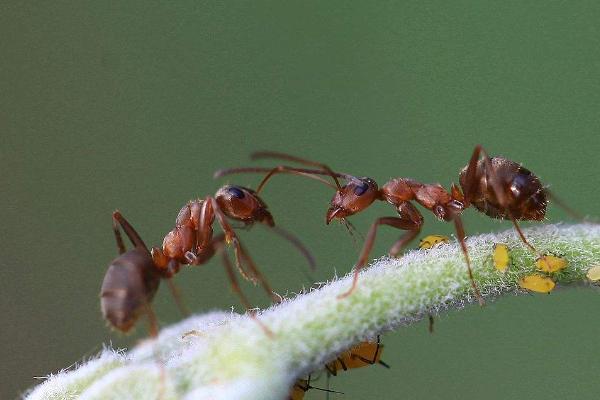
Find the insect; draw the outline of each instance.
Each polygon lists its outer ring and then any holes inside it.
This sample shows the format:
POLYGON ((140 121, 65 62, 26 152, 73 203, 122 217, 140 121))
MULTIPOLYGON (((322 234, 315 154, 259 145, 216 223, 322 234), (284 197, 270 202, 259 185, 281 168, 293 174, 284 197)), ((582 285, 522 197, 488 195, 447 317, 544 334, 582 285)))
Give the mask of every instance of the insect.
POLYGON ((492 259, 493 257, 493 262, 496 269, 501 272, 505 272, 510 264, 510 255, 508 246, 505 244, 498 243, 494 245, 492 259))
POLYGON ((337 372, 341 370, 345 371, 352 369, 373 365, 377 363, 389 369, 389 365, 384 362, 380 359, 383 351, 383 346, 380 342, 380 338, 378 335, 376 343, 367 341, 362 342, 341 354, 334 360, 325 365, 325 369, 330 375, 337 376, 337 372))
MULTIPOLYGON (((397 256, 408 243, 419 234, 424 219, 412 202, 416 202, 433 213, 439 220, 453 222, 465 260, 471 285, 481 305, 483 305, 483 299, 473 279, 463 225, 460 216, 465 209, 471 206, 490 217, 511 220, 522 242, 540 257, 542 256, 525 237, 518 223, 522 220, 540 221, 544 218, 550 193, 533 173, 517 163, 502 157, 490 157, 481 145, 476 145, 468 163, 459 173, 459 186, 453 183, 448 191, 439 184, 425 184, 409 178, 393 178, 381 187, 372 179, 334 172, 323 164, 276 152, 257 152, 252 155, 252 159, 271 158, 291 161, 319 168, 315 169, 299 168, 282 165, 272 168, 244 167, 216 171, 215 176, 244 172, 268 172, 258 187, 258 193, 273 175, 280 173, 289 173, 317 179, 323 175, 331 176, 337 185, 327 184, 337 189, 325 216, 327 225, 334 219, 344 220, 348 217, 364 210, 377 200, 385 201, 394 206, 399 216, 377 218, 371 225, 361 252, 354 268, 354 278, 350 289, 339 297, 345 297, 351 294, 356 286, 359 272, 366 264, 375 240, 377 229, 383 225, 406 231, 392 246, 389 251, 390 256, 397 256), (345 179, 346 183, 342 187, 337 178, 345 179)), ((554 197, 556 203, 572 214, 576 214, 554 197)))
POLYGON ((449 243, 449 239, 447 236, 441 235, 429 235, 420 240, 419 249, 424 250, 428 250, 441 244, 449 243))
POLYGON ((555 286, 555 282, 549 277, 537 274, 532 274, 521 278, 518 282, 519 286, 526 289, 536 292, 543 293, 549 293, 553 290, 555 286))
POLYGON ((600 265, 595 265, 590 268, 586 274, 586 276, 590 281, 595 282, 600 281, 600 265))
POLYGON ((219 251, 233 290, 240 298, 246 309, 250 310, 252 306, 242 291, 235 275, 233 266, 224 250, 225 244, 233 244, 236 265, 243 277, 255 283, 259 282, 275 303, 280 301, 243 246, 226 218, 241 221, 247 228, 258 222, 270 227, 273 231, 291 242, 307 259, 311 268, 315 266, 314 258, 296 237, 281 228, 275 226, 274 220, 265 203, 250 189, 238 186, 226 185, 218 190, 214 197, 210 196, 188 202, 180 211, 176 219, 175 227, 164 238, 162 247, 153 247, 150 252, 137 233, 117 210, 113 215, 113 225, 120 256, 112 262, 105 276, 101 292, 101 302, 103 314, 112 326, 123 332, 129 331, 139 317, 145 312, 151 320, 152 332, 156 331, 156 320, 151 308, 151 302, 158 288, 161 277, 169 279, 179 271, 182 265, 203 265, 219 251), (120 233, 119 226, 123 229, 134 245, 134 249, 126 251, 120 233), (216 219, 223 230, 223 234, 213 235, 213 226, 216 219))
POLYGON ((315 387, 310 384, 311 380, 310 374, 307 379, 298 379, 292 388, 288 397, 288 400, 302 400, 308 390, 313 389, 329 393, 343 394, 342 392, 334 391, 335 390, 326 389, 315 387))
POLYGON ((535 263, 537 269, 544 272, 551 273, 560 271, 568 266, 568 260, 565 258, 550 254, 549 255, 545 255, 537 259, 535 263))
POLYGON ((137 232, 117 210, 113 214, 113 229, 119 253, 118 257, 112 261, 104 277, 100 293, 102 314, 111 326, 120 331, 125 333, 131 330, 135 323, 141 315, 146 314, 149 319, 151 337, 157 335, 157 321, 150 304, 157 291, 161 279, 170 277, 168 271, 160 268, 155 264, 147 247, 137 232), (124 231, 134 247, 127 251, 121 235, 120 229, 124 231))

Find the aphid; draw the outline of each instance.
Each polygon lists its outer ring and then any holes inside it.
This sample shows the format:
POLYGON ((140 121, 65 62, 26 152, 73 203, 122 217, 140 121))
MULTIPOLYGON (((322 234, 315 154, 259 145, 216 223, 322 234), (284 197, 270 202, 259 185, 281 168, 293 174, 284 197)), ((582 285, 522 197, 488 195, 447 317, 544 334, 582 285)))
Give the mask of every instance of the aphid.
POLYGON ((549 277, 537 274, 532 274, 521 278, 518 282, 519 286, 526 289, 536 292, 543 293, 549 293, 553 290, 555 286, 555 282, 549 277))
POLYGON ((430 249, 440 244, 450 243, 449 242, 449 237, 442 235, 429 235, 423 238, 422 238, 419 244, 419 249, 426 250, 430 249))
POLYGON ((307 379, 298 379, 292 388, 288 397, 288 400, 302 400, 308 390, 313 389, 329 393, 343 394, 342 392, 334 391, 335 390, 326 389, 315 387, 310 384, 311 380, 310 374, 307 379))
POLYGON ((600 265, 595 265, 590 268, 587 273, 586 276, 590 281, 595 282, 600 281, 600 265))
POLYGON ((497 270, 501 272, 505 272, 510 264, 510 255, 508 245, 499 243, 494 245, 493 252, 493 257, 492 255, 494 265, 497 270))
POLYGON ((564 258, 558 256, 552 255, 546 255, 536 260, 535 264, 538 270, 549 273, 557 272, 567 267, 568 265, 568 260, 564 258))
POLYGON ((364 367, 376 364, 377 363, 387 368, 391 367, 380 359, 383 351, 383 346, 378 335, 376 342, 370 342, 368 341, 362 342, 341 354, 336 359, 325 365, 326 371, 330 374, 336 376, 338 371, 364 367))
MULTIPOLYGON (((481 145, 474 148, 470 161, 459 174, 460 187, 453 183, 448 191, 438 184, 425 184, 409 178, 394 178, 380 188, 373 179, 334 172, 323 164, 276 152, 259 152, 253 154, 253 158, 273 158, 287 160, 321 168, 317 169, 298 168, 281 165, 274 168, 236 168, 217 171, 215 176, 241 172, 269 172, 258 187, 257 192, 261 190, 272 175, 279 173, 290 173, 309 177, 323 181, 318 175, 330 175, 334 180, 336 185, 327 184, 337 189, 326 215, 326 224, 337 218, 343 222, 346 218, 367 209, 375 200, 386 201, 394 206, 399 216, 377 218, 369 229, 364 245, 354 269, 354 278, 351 288, 339 297, 349 296, 356 286, 359 271, 366 265, 379 226, 384 225, 407 231, 389 250, 390 256, 397 256, 407 244, 419 234, 424 219, 411 201, 415 201, 430 211, 440 220, 454 223, 460 245, 464 255, 472 287, 481 305, 483 300, 473 279, 463 225, 460 216, 464 209, 472 205, 479 211, 493 218, 510 219, 524 244, 541 257, 535 248, 528 242, 518 224, 520 220, 540 221, 544 219, 549 192, 535 175, 517 163, 502 157, 490 158, 481 145), (342 187, 337 178, 343 178, 346 182, 342 187)), ((554 197, 557 204, 575 214, 554 197)))

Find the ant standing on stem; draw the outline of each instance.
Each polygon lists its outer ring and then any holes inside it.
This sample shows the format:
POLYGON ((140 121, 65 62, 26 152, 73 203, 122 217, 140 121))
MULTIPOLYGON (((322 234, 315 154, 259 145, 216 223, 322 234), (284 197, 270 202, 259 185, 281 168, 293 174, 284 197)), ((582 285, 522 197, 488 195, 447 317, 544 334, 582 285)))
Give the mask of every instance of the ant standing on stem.
POLYGON ((248 311, 253 307, 240 289, 231 263, 224 249, 226 244, 233 244, 237 268, 244 278, 255 283, 259 282, 274 302, 280 301, 245 249, 225 217, 242 222, 248 227, 257 222, 270 227, 273 231, 291 242, 307 259, 311 268, 315 268, 314 259, 310 253, 294 235, 276 226, 266 205, 253 190, 238 186, 226 185, 219 189, 214 197, 210 196, 188 202, 180 211, 176 220, 176 227, 165 236, 162 248, 154 247, 150 251, 135 230, 117 210, 113 214, 113 228, 120 254, 110 265, 105 276, 101 291, 101 305, 103 316, 111 326, 123 332, 128 332, 142 314, 146 313, 150 321, 150 334, 155 337, 158 329, 156 319, 151 307, 151 302, 157 290, 161 278, 168 279, 172 292, 180 308, 184 308, 175 287, 169 279, 179 271, 182 264, 193 265, 204 264, 219 251, 232 287, 248 311), (127 252, 120 234, 119 226, 123 229, 135 247, 127 252), (216 218, 224 233, 213 237, 213 225, 216 218))
MULTIPOLYGON (((272 158, 291 161, 320 168, 316 169, 299 168, 282 165, 271 168, 249 167, 227 169, 216 171, 215 178, 232 173, 257 172, 269 172, 257 188, 257 194, 272 176, 279 173, 290 173, 324 181, 317 175, 330 175, 337 185, 326 184, 337 189, 326 215, 327 225, 335 218, 345 222, 346 218, 367 209, 375 200, 386 201, 395 207, 399 217, 378 217, 370 227, 364 245, 354 268, 354 276, 351 288, 338 297, 345 298, 355 290, 360 270, 366 265, 375 240, 377 229, 381 224, 408 231, 397 240, 389 250, 389 256, 397 257, 405 246, 419 234, 423 223, 423 216, 411 202, 415 201, 430 211, 440 220, 454 223, 457 237, 464 255, 471 285, 481 306, 484 301, 473 278, 463 225, 460 216, 464 209, 472 205, 479 211, 493 218, 511 220, 522 242, 541 258, 541 254, 526 239, 517 221, 524 220, 540 221, 544 219, 549 192, 535 175, 517 163, 502 157, 490 158, 482 146, 476 145, 468 164, 459 173, 460 188, 453 183, 449 192, 439 184, 425 184, 409 178, 396 178, 389 181, 380 188, 373 179, 334 172, 323 164, 282 153, 266 151, 254 153, 252 159, 272 158), (337 178, 346 179, 346 184, 341 187, 337 178)), ((555 202, 570 213, 575 214, 561 202, 553 196, 555 202)))

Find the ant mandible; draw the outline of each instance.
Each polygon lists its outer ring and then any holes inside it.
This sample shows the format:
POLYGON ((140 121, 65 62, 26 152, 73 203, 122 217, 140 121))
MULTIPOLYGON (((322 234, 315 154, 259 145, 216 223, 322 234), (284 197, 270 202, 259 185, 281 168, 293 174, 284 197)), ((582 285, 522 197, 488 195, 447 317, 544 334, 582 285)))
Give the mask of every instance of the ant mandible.
MULTIPOLYGON (((226 244, 233 244, 236 264, 243 277, 255 283, 259 281, 264 289, 276 303, 281 299, 274 294, 270 286, 242 245, 226 217, 242 222, 248 227, 257 222, 264 224, 289 241, 306 257, 312 270, 315 265, 313 257, 297 238, 287 231, 275 226, 274 220, 266 205, 252 189, 237 186, 227 185, 218 190, 214 197, 210 196, 188 202, 180 211, 176 220, 176 226, 164 238, 162 248, 154 247, 149 251, 137 232, 117 210, 113 215, 113 227, 120 254, 111 264, 105 276, 101 292, 101 304, 103 315, 112 326, 123 332, 129 331, 141 314, 146 312, 151 322, 151 335, 156 335, 157 325, 150 304, 157 290, 161 278, 169 279, 179 271, 182 264, 193 265, 204 264, 219 251, 231 285, 240 298, 246 309, 250 310, 252 306, 241 290, 237 280, 231 263, 224 249, 226 244), (119 226, 123 229, 135 247, 126 252, 120 233, 119 226), (213 237, 213 225, 216 218, 224 233, 213 237)), ((170 285, 177 302, 181 305, 174 286, 170 285)))
MULTIPOLYGON (((354 270, 354 276, 351 288, 339 297, 345 297, 351 294, 356 286, 359 272, 366 264, 375 240, 377 229, 381 224, 408 231, 394 243, 389 252, 390 256, 397 256, 408 243, 419 234, 424 218, 411 202, 415 201, 430 211, 440 220, 454 223, 457 237, 464 255, 471 284, 480 304, 485 303, 473 279, 469 256, 465 240, 465 232, 460 215, 464 209, 472 205, 479 211, 493 218, 511 220, 522 242, 535 253, 541 256, 532 244, 527 241, 517 221, 522 220, 540 221, 544 219, 549 191, 543 187, 538 177, 517 163, 502 157, 490 157, 481 145, 476 145, 469 162, 459 173, 460 188, 453 183, 449 192, 438 184, 425 184, 409 178, 394 178, 380 188, 373 179, 334 172, 323 164, 282 153, 265 151, 252 154, 252 159, 271 158, 286 160, 322 168, 318 169, 299 168, 282 165, 272 168, 235 168, 217 171, 214 177, 243 172, 268 172, 258 187, 258 193, 272 176, 279 173, 290 173, 321 180, 317 175, 329 175, 335 180, 336 191, 326 215, 327 225, 335 218, 345 222, 346 218, 367 208, 376 200, 386 201, 396 207, 399 217, 382 217, 375 220, 369 230, 354 270), (346 184, 342 187, 336 178, 345 178, 346 184)), ((553 196, 556 203, 571 213, 576 214, 553 196)))

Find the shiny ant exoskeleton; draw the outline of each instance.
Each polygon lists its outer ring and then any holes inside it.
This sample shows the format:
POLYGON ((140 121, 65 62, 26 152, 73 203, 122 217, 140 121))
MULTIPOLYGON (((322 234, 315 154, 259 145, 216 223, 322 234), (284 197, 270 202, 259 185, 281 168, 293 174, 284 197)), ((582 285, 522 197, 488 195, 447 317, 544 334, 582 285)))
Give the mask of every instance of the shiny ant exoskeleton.
MULTIPOLYGON (((526 239, 517 221, 522 220, 540 221, 544 219, 549 192, 535 175, 517 163, 502 157, 490 158, 484 149, 479 145, 474 148, 470 161, 459 173, 460 188, 453 183, 449 192, 439 184, 425 184, 409 178, 394 178, 380 188, 373 179, 334 172, 323 164, 276 152, 258 152, 253 154, 252 159, 271 158, 291 161, 322 168, 318 169, 299 168, 282 165, 272 168, 251 167, 235 168, 217 171, 214 177, 243 172, 268 172, 258 187, 258 193, 273 175, 280 173, 290 173, 324 181, 317 175, 330 175, 337 185, 326 182, 329 186, 334 187, 336 191, 326 215, 327 225, 335 218, 345 222, 346 218, 364 210, 377 200, 386 201, 394 206, 399 216, 377 218, 369 230, 354 270, 354 278, 351 288, 339 297, 347 297, 355 289, 360 269, 365 266, 374 243, 377 229, 381 224, 408 231, 394 243, 389 252, 390 256, 397 256, 409 242, 419 234, 423 223, 423 217, 411 201, 415 201, 430 211, 440 220, 454 223, 458 240, 465 258, 470 282, 479 301, 483 305, 483 299, 473 279, 463 225, 460 216, 464 209, 472 205, 479 211, 493 218, 510 219, 523 243, 541 257, 539 253, 526 239), (342 178, 347 182, 342 187, 336 178, 342 178)), ((553 198, 560 206, 575 214, 560 202, 553 198)))
POLYGON ((233 244, 236 264, 243 277, 255 283, 259 282, 275 303, 280 301, 239 240, 227 218, 242 222, 247 227, 257 223, 264 224, 289 241, 306 257, 310 265, 314 270, 314 258, 296 237, 284 230, 275 226, 273 218, 266 205, 253 190, 238 186, 226 185, 218 190, 216 195, 188 202, 180 211, 177 217, 175 228, 165 236, 162 248, 154 247, 150 251, 135 230, 117 210, 113 215, 113 227, 120 255, 110 265, 105 276, 101 291, 101 304, 103 316, 115 328, 123 332, 129 331, 142 314, 147 313, 151 323, 151 335, 156 334, 157 324, 150 305, 162 278, 168 279, 178 304, 182 305, 170 278, 179 271, 182 264, 193 265, 204 264, 219 251, 233 290, 237 293, 246 309, 250 310, 252 306, 240 288, 231 263, 224 249, 226 244, 233 244), (126 252, 120 233, 119 226, 123 229, 135 247, 126 252), (224 233, 213 237, 213 225, 216 219, 224 233))

